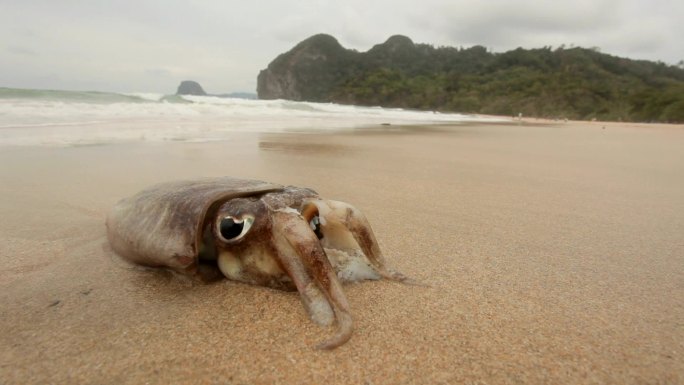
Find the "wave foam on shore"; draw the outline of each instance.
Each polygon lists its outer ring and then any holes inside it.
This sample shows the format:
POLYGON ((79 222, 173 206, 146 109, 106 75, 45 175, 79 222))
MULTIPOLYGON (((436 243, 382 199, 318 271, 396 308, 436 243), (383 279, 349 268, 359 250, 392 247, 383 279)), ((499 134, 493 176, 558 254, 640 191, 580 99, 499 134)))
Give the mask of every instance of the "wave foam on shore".
POLYGON ((266 132, 340 130, 382 125, 407 125, 503 121, 504 119, 485 116, 360 106, 278 100, 256 100, 210 96, 184 96, 147 93, 117 93, 12 89, 0 87, 0 145, 67 145, 115 143, 137 141, 198 141, 227 140, 231 132, 266 132))

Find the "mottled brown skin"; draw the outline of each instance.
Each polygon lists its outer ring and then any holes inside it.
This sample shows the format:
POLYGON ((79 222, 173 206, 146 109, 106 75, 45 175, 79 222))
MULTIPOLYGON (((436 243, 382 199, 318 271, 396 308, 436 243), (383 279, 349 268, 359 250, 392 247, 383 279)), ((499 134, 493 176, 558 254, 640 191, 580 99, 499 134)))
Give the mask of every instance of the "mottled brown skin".
POLYGON ((323 200, 311 189, 273 185, 265 182, 220 178, 219 179, 181 182, 160 185, 146 190, 117 204, 107 218, 108 237, 113 249, 123 257, 140 264, 168 267, 186 274, 208 276, 219 270, 231 280, 283 290, 297 290, 311 319, 322 326, 337 321, 338 329, 333 337, 317 347, 329 350, 348 341, 353 331, 353 323, 340 280, 357 280, 387 278, 400 281, 407 280, 403 275, 386 269, 378 244, 366 219, 358 210, 342 202, 323 200), (230 229, 236 229, 240 234, 222 228, 222 223, 228 223, 230 229))
POLYGON ((108 239, 114 251, 123 257, 133 262, 148 266, 170 268, 182 273, 191 274, 196 273, 201 236, 202 225, 208 213, 215 209, 217 204, 234 198, 273 191, 281 190, 282 186, 261 181, 247 180, 224 177, 163 183, 144 190, 117 203, 108 214, 106 222, 108 239))

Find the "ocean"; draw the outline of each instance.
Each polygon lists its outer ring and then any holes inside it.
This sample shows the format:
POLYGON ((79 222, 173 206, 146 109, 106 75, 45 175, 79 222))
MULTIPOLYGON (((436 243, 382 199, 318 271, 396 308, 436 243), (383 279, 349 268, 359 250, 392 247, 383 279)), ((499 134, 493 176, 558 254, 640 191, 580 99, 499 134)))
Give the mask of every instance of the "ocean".
POLYGON ((231 134, 242 131, 257 132, 304 132, 334 130, 359 130, 370 127, 481 122, 505 121, 507 119, 486 116, 374 107, 366 107, 325 103, 298 102, 283 100, 260 100, 203 96, 184 96, 149 93, 116 93, 0 88, 0 146, 52 146, 88 145, 143 141, 153 142, 174 141, 205 141, 230 140, 231 134))

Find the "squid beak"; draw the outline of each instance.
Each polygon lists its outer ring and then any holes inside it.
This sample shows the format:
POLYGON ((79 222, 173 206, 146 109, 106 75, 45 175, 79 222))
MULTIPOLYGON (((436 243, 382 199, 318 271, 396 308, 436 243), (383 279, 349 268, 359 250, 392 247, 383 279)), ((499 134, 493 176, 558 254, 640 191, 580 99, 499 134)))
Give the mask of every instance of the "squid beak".
POLYGON ((318 349, 332 349, 345 343, 350 339, 353 331, 353 321, 350 314, 348 303, 337 275, 317 237, 306 220, 297 211, 273 211, 273 235, 278 258, 283 268, 293 281, 301 297, 303 303, 311 319, 319 325, 330 325, 335 319, 337 323, 337 330, 334 336, 318 345, 318 349))

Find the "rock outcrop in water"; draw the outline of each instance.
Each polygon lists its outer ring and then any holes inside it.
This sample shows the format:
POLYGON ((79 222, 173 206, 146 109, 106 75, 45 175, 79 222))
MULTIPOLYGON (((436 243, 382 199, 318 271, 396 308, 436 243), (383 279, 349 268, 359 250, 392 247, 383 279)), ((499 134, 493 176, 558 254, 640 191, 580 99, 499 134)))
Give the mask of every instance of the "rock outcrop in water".
POLYGON ((684 122, 684 69, 662 63, 622 58, 602 53, 596 48, 568 47, 528 49, 520 48, 502 53, 494 53, 481 46, 467 48, 441 47, 414 43, 408 37, 396 35, 364 52, 346 49, 331 35, 319 34, 306 39, 275 59, 258 75, 257 90, 259 99, 279 98, 300 101, 333 102, 351 104, 516 116, 529 116, 553 118, 674 122, 684 122))
POLYGON ((203 89, 199 83, 191 80, 187 80, 181 82, 177 90, 176 95, 190 95, 203 96, 208 95, 203 89))

